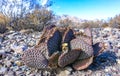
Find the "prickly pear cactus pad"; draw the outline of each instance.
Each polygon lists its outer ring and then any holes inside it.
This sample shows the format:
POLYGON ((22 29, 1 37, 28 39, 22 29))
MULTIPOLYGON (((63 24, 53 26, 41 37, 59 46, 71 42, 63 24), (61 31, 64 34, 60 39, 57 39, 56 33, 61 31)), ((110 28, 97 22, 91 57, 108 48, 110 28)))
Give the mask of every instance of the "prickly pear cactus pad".
POLYGON ((41 47, 36 48, 32 48, 25 51, 23 55, 23 58, 22 59, 25 64, 30 67, 35 68, 42 69, 45 68, 43 69, 47 68, 48 64, 48 61, 46 56, 45 58, 44 53, 45 53, 47 57, 47 48, 46 45, 41 45, 41 47))
POLYGON ((47 44, 49 52, 49 56, 51 56, 53 53, 61 50, 60 46, 61 44, 61 40, 62 38, 60 33, 59 30, 56 30, 53 35, 49 38, 47 44))
POLYGON ((89 66, 93 61, 93 56, 83 59, 81 59, 77 61, 73 64, 74 69, 78 70, 82 70, 88 68, 86 67, 90 67, 89 66))
POLYGON ((74 62, 79 56, 80 52, 79 50, 73 50, 69 51, 67 54, 67 52, 63 52, 60 56, 58 60, 58 64, 60 67, 64 67, 69 64, 74 62))
POLYGON ((71 44, 71 49, 74 50, 82 50, 80 54, 80 59, 83 59, 89 57, 93 55, 93 50, 92 46, 88 44, 80 38, 75 38, 77 39, 73 39, 70 44, 71 44))

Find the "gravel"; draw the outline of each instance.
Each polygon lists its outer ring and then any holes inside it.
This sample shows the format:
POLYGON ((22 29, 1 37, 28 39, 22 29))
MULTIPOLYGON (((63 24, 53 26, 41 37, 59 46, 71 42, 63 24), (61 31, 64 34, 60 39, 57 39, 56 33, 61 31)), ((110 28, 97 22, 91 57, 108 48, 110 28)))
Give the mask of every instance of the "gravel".
POLYGON ((7 33, 5 33, 3 37, 3 35, 0 35, 0 76, 63 76, 61 75, 68 76, 120 76, 120 29, 112 28, 113 29, 97 28, 93 28, 92 30, 93 38, 93 42, 94 44, 98 42, 105 42, 107 46, 103 53, 96 57, 93 62, 87 69, 79 71, 75 71, 71 66, 68 66, 64 68, 57 68, 59 69, 49 71, 45 70, 40 70, 32 68, 30 68, 23 64, 21 60, 22 53, 27 49, 32 47, 37 44, 38 41, 41 34, 41 32, 26 33, 20 32, 11 31, 7 33))

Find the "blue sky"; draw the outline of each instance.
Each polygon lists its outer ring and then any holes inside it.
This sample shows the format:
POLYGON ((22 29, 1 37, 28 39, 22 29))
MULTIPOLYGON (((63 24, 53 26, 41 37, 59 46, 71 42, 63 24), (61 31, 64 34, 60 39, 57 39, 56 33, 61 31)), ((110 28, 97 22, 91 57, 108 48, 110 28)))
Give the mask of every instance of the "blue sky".
POLYGON ((107 19, 109 17, 113 17, 118 14, 120 14, 120 0, 54 0, 54 2, 55 2, 51 8, 54 12, 55 14, 60 15, 66 14, 71 16, 75 16, 82 19, 86 19, 90 20, 97 19, 107 19))

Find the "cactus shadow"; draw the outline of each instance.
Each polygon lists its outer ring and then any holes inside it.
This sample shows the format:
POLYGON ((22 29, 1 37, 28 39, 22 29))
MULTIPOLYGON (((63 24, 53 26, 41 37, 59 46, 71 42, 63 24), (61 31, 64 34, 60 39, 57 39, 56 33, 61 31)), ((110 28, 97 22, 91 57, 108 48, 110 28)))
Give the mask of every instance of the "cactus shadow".
POLYGON ((87 68, 93 71, 104 69, 106 68, 104 67, 111 66, 117 63, 117 60, 116 62, 117 57, 115 53, 116 52, 109 51, 105 51, 107 52, 104 52, 100 55, 94 58, 93 63, 87 68))

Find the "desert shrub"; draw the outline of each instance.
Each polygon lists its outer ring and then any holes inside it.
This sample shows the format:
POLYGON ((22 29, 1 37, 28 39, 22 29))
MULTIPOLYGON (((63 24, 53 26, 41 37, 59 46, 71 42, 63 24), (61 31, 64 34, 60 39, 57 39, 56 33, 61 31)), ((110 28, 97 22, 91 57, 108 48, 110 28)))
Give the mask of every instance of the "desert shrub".
POLYGON ((58 20, 58 23, 60 27, 64 27, 73 26, 74 24, 74 22, 68 18, 66 17, 64 18, 60 18, 62 19, 58 20))
POLYGON ((7 26, 9 22, 9 18, 1 13, 0 14, 0 33, 3 33, 7 31, 8 26, 7 26))
POLYGON ((118 15, 114 16, 116 17, 110 18, 110 19, 108 23, 111 27, 116 28, 120 28, 120 14, 118 15))
POLYGON ((109 26, 109 24, 105 22, 105 23, 102 24, 102 27, 105 28, 109 26))
MULTIPOLYGON (((5 15, 9 17, 10 18, 10 22, 9 22, 8 26, 12 27, 13 30, 18 30, 18 31, 22 29, 34 29, 36 31, 40 31, 44 28, 42 27, 49 25, 51 22, 52 17, 53 19, 53 12, 47 9, 49 7, 54 3, 50 0, 47 0, 45 4, 39 3, 36 2, 38 1, 28 0, 18 0, 20 1, 14 0, 2 0, 0 3, 1 8, 0 11, 1 12, 5 15), (7 8, 7 9, 5 8, 6 6, 7 8)), ((41 1, 43 0, 39 0, 41 1)))
POLYGON ((39 31, 43 30, 44 27, 49 25, 53 23, 51 22, 54 17, 54 15, 52 11, 45 9, 47 8, 43 8, 39 10, 35 10, 31 13, 26 14, 26 16, 19 18, 18 17, 14 18, 15 19, 11 21, 10 25, 13 29, 14 30, 21 31, 19 30, 26 29, 33 29, 35 31, 39 31))

